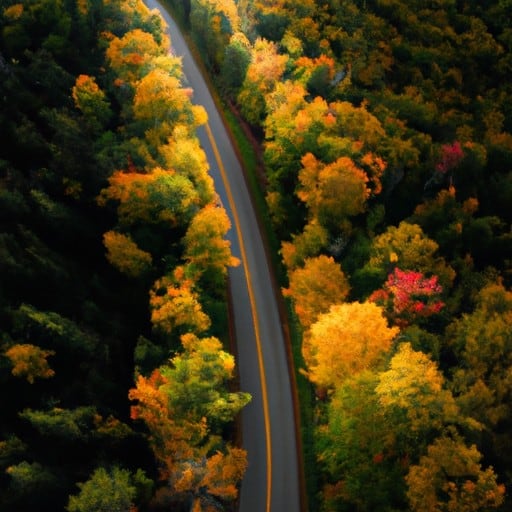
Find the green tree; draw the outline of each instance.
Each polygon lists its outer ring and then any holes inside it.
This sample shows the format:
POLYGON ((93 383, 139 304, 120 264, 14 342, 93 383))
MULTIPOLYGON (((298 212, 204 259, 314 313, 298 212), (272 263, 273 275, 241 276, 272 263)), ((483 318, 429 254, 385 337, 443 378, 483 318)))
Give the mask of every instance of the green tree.
POLYGON ((224 56, 224 51, 229 42, 230 38, 240 28, 240 20, 236 2, 233 0, 191 0, 190 24, 192 32, 196 41, 203 52, 204 58, 214 71, 218 71, 222 67, 224 56))
POLYGON ((324 227, 320 225, 317 219, 312 219, 304 228, 302 233, 293 235, 291 241, 283 241, 281 245, 281 253, 283 261, 290 272, 297 267, 302 266, 307 258, 311 258, 317 256, 320 251, 328 245, 328 233, 324 227))
POLYGON ((5 471, 9 477, 9 484, 10 492, 19 497, 21 501, 17 502, 22 506, 28 504, 31 506, 36 506, 37 500, 47 498, 53 493, 58 486, 58 476, 48 468, 37 462, 28 462, 25 460, 17 464, 9 466, 5 471))
POLYGON ((85 360, 93 354, 98 345, 98 340, 95 335, 83 331, 78 327, 76 323, 55 312, 47 311, 41 311, 31 305, 23 304, 13 313, 14 333, 27 338, 37 338, 42 346, 48 346, 56 349, 56 354, 61 354, 66 353, 68 358, 72 354, 85 360))
POLYGON ((82 74, 78 76, 72 89, 72 96, 76 106, 83 114, 85 121, 93 132, 98 133, 106 126, 112 115, 109 103, 104 92, 98 86, 94 77, 82 74))
POLYGON ((89 437, 94 429, 94 422, 97 412, 95 408, 91 406, 85 406, 72 409, 54 408, 48 411, 27 409, 22 411, 19 416, 27 421, 45 438, 54 440, 59 439, 59 442, 64 442, 68 444, 75 442, 83 441, 89 437))
POLYGON ((128 471, 115 466, 109 471, 102 467, 96 469, 91 475, 89 479, 85 482, 76 484, 80 489, 79 495, 69 496, 69 502, 66 508, 68 512, 128 512, 133 509, 135 500, 137 493, 137 489, 134 483, 132 474, 128 471))
POLYGON ((225 54, 222 62, 221 75, 224 83, 231 95, 236 96, 244 81, 247 70, 251 59, 250 52, 250 43, 243 32, 235 32, 230 38, 229 44, 225 48, 225 54))
POLYGON ((508 424, 511 412, 512 384, 510 380, 510 373, 512 366, 512 334, 510 330, 512 319, 512 293, 499 282, 486 285, 478 294, 474 311, 455 320, 447 329, 446 336, 460 363, 453 370, 453 388, 459 404, 466 414, 470 415, 494 431, 501 422, 508 424))
POLYGON ((397 453, 395 442, 394 425, 387 420, 375 389, 378 384, 378 374, 367 371, 363 371, 352 377, 348 377, 334 392, 327 406, 327 423, 318 427, 318 462, 328 474, 327 484, 324 490, 324 504, 326 510, 356 510, 367 511, 392 509, 402 509, 404 502, 405 484, 404 480, 406 463, 402 453, 397 453))
POLYGON ((228 381, 232 379, 235 366, 234 357, 223 350, 220 341, 214 337, 200 338, 192 334, 187 334, 180 337, 184 351, 171 360, 171 365, 162 368, 161 372, 167 381, 165 389, 169 397, 169 404, 173 411, 180 417, 189 415, 197 420, 207 417, 212 427, 233 420, 238 412, 250 401, 250 395, 242 392, 229 392, 227 388, 228 381))

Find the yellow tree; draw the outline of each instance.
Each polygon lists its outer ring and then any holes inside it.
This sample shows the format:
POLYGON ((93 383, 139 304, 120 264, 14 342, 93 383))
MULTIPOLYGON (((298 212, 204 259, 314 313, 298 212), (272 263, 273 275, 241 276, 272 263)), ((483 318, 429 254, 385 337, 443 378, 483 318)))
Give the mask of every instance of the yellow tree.
POLYGON ((111 39, 108 47, 106 51, 106 58, 111 68, 116 74, 119 80, 133 84, 147 72, 147 67, 150 60, 154 57, 160 56, 166 53, 163 46, 159 45, 154 39, 152 34, 139 29, 135 29, 126 33, 120 38, 115 36, 111 39))
POLYGON ((366 202, 370 194, 370 190, 367 186, 369 179, 365 172, 355 164, 351 158, 343 156, 330 164, 324 164, 311 153, 307 153, 302 159, 302 168, 299 173, 299 186, 297 190, 297 195, 308 207, 310 216, 317 218, 320 224, 333 229, 340 228, 347 218, 361 213, 365 210, 366 202))
POLYGON ((174 170, 178 173, 188 177, 194 185, 202 204, 206 205, 215 199, 215 192, 212 178, 208 172, 208 164, 205 153, 201 147, 198 138, 191 134, 192 129, 190 125, 179 124, 174 127, 171 135, 165 144, 159 145, 157 149, 161 157, 164 168, 174 170))
POLYGON ((306 375, 313 383, 322 388, 331 388, 336 387, 348 377, 365 370, 377 367, 379 363, 383 362, 386 353, 390 350, 393 339, 398 335, 399 331, 398 327, 389 327, 383 313, 382 309, 373 303, 355 303, 332 305, 328 312, 319 315, 318 319, 310 328, 305 337, 302 350, 307 367, 306 375))
POLYGON ((174 476, 172 487, 176 493, 190 497, 192 504, 190 510, 194 512, 213 512, 220 509, 219 507, 222 503, 236 500, 238 493, 238 485, 242 478, 248 465, 246 452, 240 448, 228 446, 225 453, 219 451, 207 458, 183 462, 174 476))
POLYGON ((144 223, 153 224, 164 223, 173 227, 189 222, 200 204, 200 199, 190 179, 171 170, 165 170, 158 167, 147 173, 116 171, 109 178, 109 186, 102 190, 98 198, 98 204, 105 205, 110 199, 118 202, 118 216, 121 224, 126 225, 137 223, 144 223))
POLYGON ((103 242, 107 252, 106 256, 108 261, 121 272, 132 277, 137 277, 143 274, 151 268, 152 262, 152 258, 151 254, 145 251, 141 250, 129 235, 125 235, 114 231, 108 231, 103 236, 103 242))
MULTIPOLYGON (((265 145, 265 160, 269 184, 268 199, 275 219, 284 220, 293 216, 292 212, 298 207, 287 198, 289 191, 297 189, 307 193, 311 191, 298 182, 298 176, 301 171, 301 159, 310 152, 315 158, 308 161, 314 176, 324 169, 325 177, 335 186, 345 179, 350 186, 357 184, 362 190, 353 199, 347 192, 339 202, 331 201, 335 211, 347 205, 348 211, 343 212, 345 216, 355 214, 354 210, 361 211, 368 196, 379 194, 382 188, 381 177, 388 165, 387 156, 383 150, 391 145, 379 120, 367 111, 364 105, 356 107, 347 102, 329 102, 318 96, 308 101, 306 88, 298 82, 286 82, 277 86, 271 94, 266 96, 265 145), (354 174, 362 178, 364 187, 354 179, 354 174)), ((329 189, 324 187, 315 194, 318 198, 322 192, 328 195, 329 189)), ((310 219, 319 213, 310 212, 310 219)))
POLYGON ((258 37, 251 51, 251 61, 248 67, 245 79, 238 97, 238 101, 245 118, 251 123, 255 125, 260 124, 264 117, 265 112, 266 98, 269 93, 271 93, 284 74, 288 58, 286 55, 279 54, 277 44, 258 37))
POLYGON ((211 323, 210 319, 202 309, 199 299, 199 295, 193 288, 194 283, 191 279, 185 276, 185 268, 177 267, 172 276, 165 276, 155 282, 150 292, 151 322, 156 329, 168 334, 179 328, 196 332, 202 332, 208 329, 211 323))
POLYGON ((170 75, 163 69, 155 68, 143 76, 136 84, 133 102, 133 109, 134 119, 147 122, 147 127, 168 134, 173 126, 179 123, 192 127, 196 127, 207 119, 203 107, 191 105, 190 99, 193 91, 182 87, 179 78, 170 75), (163 122, 164 126, 160 126, 163 122))
POLYGON ((444 289, 449 289, 455 276, 455 271, 448 265, 442 257, 437 255, 438 244, 424 233, 420 226, 402 221, 398 227, 389 226, 385 232, 375 238, 372 243, 369 262, 364 269, 373 269, 380 273, 382 280, 397 266, 402 270, 413 270, 421 272, 428 277, 434 274, 438 276, 440 283, 444 289))
POLYGON ((331 305, 344 301, 349 292, 349 284, 339 264, 331 257, 322 255, 312 258, 307 258, 303 267, 289 271, 289 287, 283 290, 283 294, 293 300, 295 310, 302 326, 307 329, 317 319, 318 315, 327 311, 331 305))
POLYGON ((375 389, 380 402, 391 422, 397 425, 397 431, 400 430, 415 439, 432 430, 441 431, 445 424, 457 422, 476 427, 476 422, 467 421, 462 417, 453 397, 450 391, 445 388, 445 379, 435 363, 423 352, 414 351, 409 343, 402 343, 398 350, 389 363, 389 369, 379 375, 379 382, 375 389))
POLYGON ((228 266, 235 266, 239 264, 239 260, 231 255, 230 242, 224 238, 231 226, 229 219, 224 208, 213 204, 209 204, 198 212, 192 220, 183 239, 185 247, 184 258, 189 264, 191 271, 200 274, 206 271, 212 271, 222 276, 226 274, 228 266))
POLYGON ((482 457, 475 445, 467 446, 459 436, 452 431, 452 435, 445 435, 435 440, 428 448, 427 454, 421 457, 419 463, 410 467, 406 480, 408 487, 407 495, 412 512, 475 512, 497 508, 504 502, 505 487, 497 483, 497 477, 492 467, 483 469, 480 463, 482 457))
POLYGON ((5 351, 5 355, 10 361, 13 367, 12 374, 17 377, 24 377, 32 385, 36 378, 46 379, 54 376, 55 372, 50 367, 46 359, 56 353, 51 350, 44 350, 37 346, 30 344, 15 344, 5 351))

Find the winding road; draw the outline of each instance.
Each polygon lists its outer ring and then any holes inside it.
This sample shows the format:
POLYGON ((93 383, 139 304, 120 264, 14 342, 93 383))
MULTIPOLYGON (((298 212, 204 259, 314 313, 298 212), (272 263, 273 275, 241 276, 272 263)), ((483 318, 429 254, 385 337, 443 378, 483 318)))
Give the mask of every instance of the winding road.
POLYGON ((244 512, 300 512, 301 507, 299 470, 291 384, 284 337, 269 266, 257 220, 240 164, 210 92, 178 28, 163 5, 155 0, 144 0, 149 9, 158 9, 167 23, 173 54, 183 58, 183 68, 188 85, 194 89, 193 102, 204 106, 208 114, 209 122, 198 130, 198 135, 208 158, 211 173, 218 193, 228 213, 233 227, 228 234, 233 252, 242 262, 240 266, 229 271, 230 292, 232 297, 237 357, 241 390, 251 393, 253 400, 242 412, 243 447, 247 450, 249 465, 241 487, 239 511, 244 512))

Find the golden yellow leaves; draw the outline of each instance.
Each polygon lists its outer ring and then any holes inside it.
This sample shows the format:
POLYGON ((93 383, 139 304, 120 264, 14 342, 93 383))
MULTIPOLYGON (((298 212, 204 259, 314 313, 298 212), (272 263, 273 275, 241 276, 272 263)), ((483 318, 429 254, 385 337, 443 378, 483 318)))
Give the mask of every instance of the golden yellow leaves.
POLYGON ((347 296, 349 291, 348 281, 338 263, 331 257, 321 255, 315 258, 306 258, 304 267, 289 270, 289 287, 283 290, 283 294, 291 298, 294 303, 295 310, 303 327, 308 328, 317 318, 320 313, 325 313, 332 304, 343 302, 347 296))
POLYGON ((198 212, 191 221, 184 238, 185 248, 184 257, 191 267, 200 273, 210 269, 220 273, 222 276, 226 274, 228 266, 238 266, 239 260, 231 255, 230 242, 224 238, 231 226, 229 219, 224 208, 209 204, 198 212))
POLYGON ((412 466, 406 478, 408 489, 407 495, 412 512, 476 512, 498 507, 504 502, 505 488, 497 483, 496 475, 491 466, 484 470, 480 465, 481 455, 475 445, 467 446, 457 434, 443 436, 435 440, 433 444, 428 447, 428 453, 420 458, 419 464, 412 466))
POLYGON ((155 57, 164 53, 164 49, 158 45, 151 34, 140 29, 135 29, 128 32, 121 38, 115 37, 111 40, 106 52, 106 56, 112 69, 116 72, 121 79, 130 82, 134 82, 143 76, 144 70, 142 66, 148 61, 150 57, 155 57))
POLYGON ((366 202, 370 194, 370 189, 366 186, 369 180, 365 171, 355 165, 354 161, 350 158, 345 156, 340 157, 334 162, 330 164, 325 164, 320 161, 311 152, 302 157, 302 168, 299 174, 299 181, 300 185, 297 191, 298 197, 307 205, 310 215, 319 220, 323 226, 339 226, 345 218, 362 213, 365 209, 366 202))
POLYGON ((383 362, 384 357, 391 347, 392 340, 398 335, 399 331, 397 327, 389 328, 381 308, 369 302, 340 304, 331 306, 328 312, 320 315, 307 334, 303 344, 303 353, 307 366, 307 376, 317 386, 330 389, 339 385, 344 379, 364 370, 374 368, 379 362, 383 362))
POLYGON ((379 398, 380 403, 386 408, 400 409, 406 412, 410 428, 414 431, 435 427, 439 428, 448 421, 456 419, 460 412, 451 393, 443 389, 444 378, 434 362, 425 353, 414 351, 408 343, 404 343, 399 346, 398 351, 391 360, 388 370, 379 374, 379 382, 375 390, 379 398))
POLYGON ((24 7, 22 3, 17 3, 19 4, 14 4, 8 7, 4 8, 3 13, 3 14, 6 18, 11 20, 15 20, 19 19, 22 15, 24 10, 24 7))
POLYGON ((129 235, 125 235, 114 231, 107 231, 103 237, 103 242, 107 250, 107 260, 121 272, 132 277, 137 277, 149 270, 152 264, 152 258, 151 254, 138 248, 137 244, 133 241, 129 235))
POLYGON ((12 370, 12 374, 17 377, 24 377, 32 385, 37 377, 45 379, 52 377, 55 373, 48 364, 47 357, 55 354, 54 350, 44 350, 37 346, 30 344, 17 344, 9 348, 5 353, 13 366, 12 370))
POLYGON ((196 332, 201 332, 206 330, 210 326, 211 322, 208 316, 203 311, 199 299, 199 294, 193 290, 193 281, 183 277, 183 267, 178 267, 172 276, 165 276, 156 281, 150 293, 151 321, 154 327, 166 333, 172 332, 175 328, 180 327, 190 329, 196 332))

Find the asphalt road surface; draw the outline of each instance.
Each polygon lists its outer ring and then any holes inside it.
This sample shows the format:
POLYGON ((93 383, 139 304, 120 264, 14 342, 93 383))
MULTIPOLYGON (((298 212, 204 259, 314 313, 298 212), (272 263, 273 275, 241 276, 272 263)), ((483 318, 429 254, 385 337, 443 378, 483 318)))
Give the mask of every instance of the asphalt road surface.
POLYGON ((194 90, 193 101, 205 107, 209 120, 207 125, 198 129, 198 135, 208 158, 211 173, 218 193, 228 213, 233 227, 228 234, 233 252, 242 262, 240 266, 229 271, 237 349, 237 362, 240 375, 240 388, 253 396, 252 401, 242 412, 243 447, 247 450, 249 466, 242 484, 240 498, 240 512, 297 512, 301 510, 296 436, 290 379, 282 328, 261 235, 240 164, 207 86, 192 57, 178 28, 164 7, 157 0, 144 0, 150 9, 158 8, 168 25, 171 40, 172 54, 183 57, 183 67, 188 85, 194 90))

